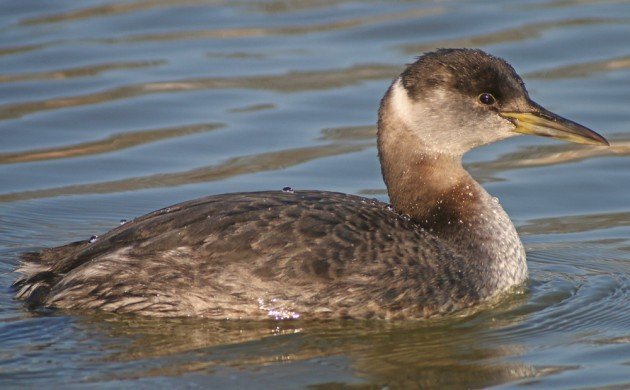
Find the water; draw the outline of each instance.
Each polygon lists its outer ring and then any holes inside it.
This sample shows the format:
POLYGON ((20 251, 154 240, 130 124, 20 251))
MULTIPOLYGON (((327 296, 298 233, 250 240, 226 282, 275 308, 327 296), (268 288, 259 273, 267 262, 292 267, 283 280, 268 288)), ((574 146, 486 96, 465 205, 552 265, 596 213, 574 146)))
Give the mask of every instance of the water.
POLYGON ((394 2, 304 1, 35 1, 4 2, 0 6, 0 381, 1 387, 89 385, 117 388, 121 386, 281 388, 354 386, 425 387, 482 387, 587 388, 630 387, 630 197, 630 93, 630 3, 623 1, 458 1, 394 2), (379 100, 393 77, 418 54, 435 47, 479 47, 509 60, 524 77, 533 98, 556 112, 596 129, 612 141, 609 149, 571 145, 540 138, 520 137, 471 152, 466 158, 468 168, 504 206, 516 224, 527 250, 531 276, 527 291, 476 312, 423 322, 310 322, 216 323, 191 319, 156 320, 98 314, 26 310, 9 289, 20 252, 100 235, 126 219, 184 200, 215 193, 266 189, 313 188, 348 192, 387 200, 376 157, 374 124, 379 100))

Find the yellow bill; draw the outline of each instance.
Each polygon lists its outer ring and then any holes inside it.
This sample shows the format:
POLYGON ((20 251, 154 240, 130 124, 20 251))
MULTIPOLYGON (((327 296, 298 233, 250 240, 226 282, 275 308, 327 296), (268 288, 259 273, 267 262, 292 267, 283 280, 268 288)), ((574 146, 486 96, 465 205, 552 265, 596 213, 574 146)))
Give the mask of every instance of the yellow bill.
POLYGON ((515 132, 526 134, 555 138, 577 143, 605 146, 609 146, 608 141, 599 134, 579 124, 559 116, 539 106, 532 112, 501 112, 500 115, 512 121, 516 126, 515 132))

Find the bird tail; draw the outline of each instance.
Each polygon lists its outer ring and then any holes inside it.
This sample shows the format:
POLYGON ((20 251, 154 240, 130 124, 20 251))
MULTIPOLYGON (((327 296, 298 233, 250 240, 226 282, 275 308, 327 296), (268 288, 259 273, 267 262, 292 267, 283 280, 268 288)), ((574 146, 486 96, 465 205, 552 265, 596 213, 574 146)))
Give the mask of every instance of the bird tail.
POLYGON ((76 247, 86 244, 87 241, 78 241, 66 245, 35 252, 27 252, 22 254, 20 258, 20 266, 15 270, 20 275, 11 286, 16 291, 15 298, 26 301, 29 306, 37 306, 44 303, 52 287, 59 279, 62 275, 55 270, 55 264, 69 253, 76 247))

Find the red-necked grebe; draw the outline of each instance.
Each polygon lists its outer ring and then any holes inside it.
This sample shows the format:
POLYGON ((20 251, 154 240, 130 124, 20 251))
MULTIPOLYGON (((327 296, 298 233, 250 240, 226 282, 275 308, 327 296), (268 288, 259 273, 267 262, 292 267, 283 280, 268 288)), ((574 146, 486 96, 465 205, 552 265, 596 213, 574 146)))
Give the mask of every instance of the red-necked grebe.
POLYGON ((186 202, 147 214, 116 228, 100 237, 24 255, 16 283, 17 297, 35 305, 69 309, 98 310, 156 316, 197 316, 217 319, 312 318, 396 318, 427 317, 474 305, 527 280, 525 251, 511 221, 502 208, 462 167, 461 156, 470 149, 522 133, 553 137, 586 144, 608 145, 599 134, 550 112, 531 101, 521 79, 507 62, 478 50, 452 49, 426 53, 394 80, 381 102, 378 124, 378 152, 391 205, 353 195, 320 191, 274 191, 217 195, 186 202))

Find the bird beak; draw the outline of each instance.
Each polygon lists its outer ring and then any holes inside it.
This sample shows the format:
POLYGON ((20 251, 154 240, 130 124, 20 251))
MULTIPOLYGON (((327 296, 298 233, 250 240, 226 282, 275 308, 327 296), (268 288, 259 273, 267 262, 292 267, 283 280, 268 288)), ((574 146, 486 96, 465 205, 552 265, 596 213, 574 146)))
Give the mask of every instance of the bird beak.
POLYGON ((516 127, 513 131, 518 133, 535 135, 555 138, 577 143, 605 146, 609 146, 608 141, 603 137, 597 133, 579 124, 564 118, 549 111, 533 102, 530 112, 500 112, 500 115, 514 123, 516 127))

